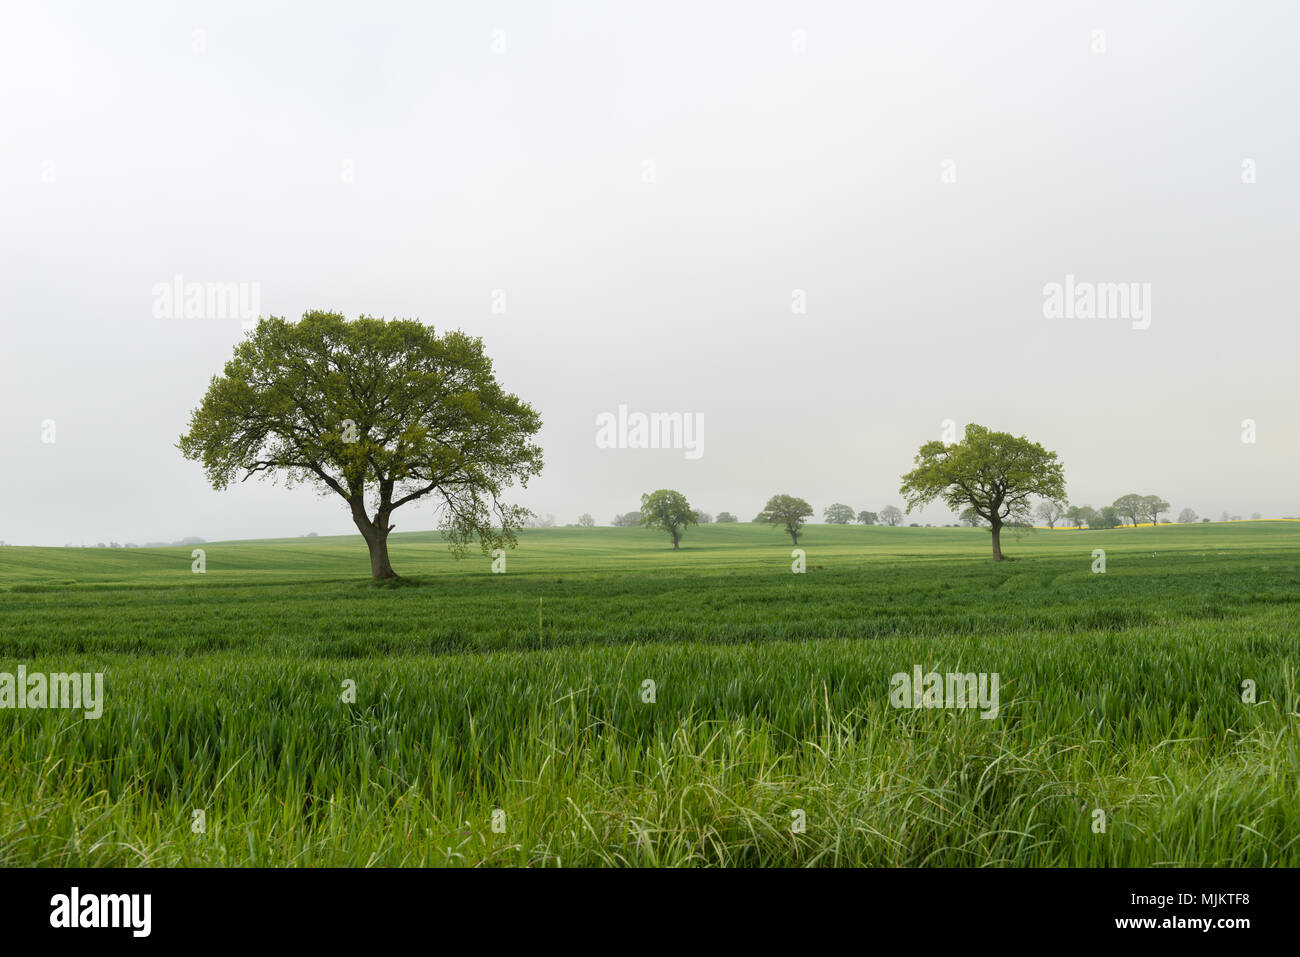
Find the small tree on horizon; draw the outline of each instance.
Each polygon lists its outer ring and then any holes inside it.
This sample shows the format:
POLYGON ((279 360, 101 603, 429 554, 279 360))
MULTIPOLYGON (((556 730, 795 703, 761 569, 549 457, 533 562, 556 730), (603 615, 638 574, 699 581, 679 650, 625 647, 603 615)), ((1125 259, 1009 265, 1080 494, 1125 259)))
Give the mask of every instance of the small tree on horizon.
POLYGON ((1065 517, 1066 511, 1065 507, 1062 503, 1044 499, 1035 509, 1035 514, 1049 529, 1053 529, 1056 523, 1061 521, 1065 517))
POLYGON ((683 494, 674 490, 662 489, 642 495, 639 525, 659 529, 668 533, 673 543, 674 550, 678 550, 680 540, 687 527, 698 524, 697 513, 689 504, 683 494))
POLYGON ((905 514, 896 506, 890 505, 883 508, 879 514, 880 523, 889 526, 893 527, 901 525, 905 514))
POLYGON ((579 516, 577 524, 581 527, 594 527, 595 523, 593 516, 588 513, 584 513, 579 516))
POLYGON ((1135 493, 1130 493, 1121 496, 1114 501, 1113 506, 1118 516, 1127 520, 1135 528, 1146 517, 1146 507, 1143 501, 1143 497, 1135 493))
POLYGON ((867 525, 876 525, 878 518, 877 513, 865 510, 859 512, 857 516, 857 520, 860 524, 867 525))
POLYGON ((1098 511, 1090 506, 1084 505, 1077 508, 1077 515, 1074 520, 1077 527, 1081 528, 1086 525, 1090 529, 1098 527, 1099 517, 1098 511))
POLYGON ((737 517, 732 513, 725 511, 719 513, 716 519, 716 523, 737 523, 738 521, 737 517))
POLYGON ((1153 527, 1159 525, 1159 515, 1170 510, 1171 505, 1156 495, 1147 495, 1142 497, 1141 502, 1144 516, 1151 520, 1153 527))
POLYGON ((851 507, 841 503, 835 503, 824 509, 823 516, 825 521, 830 524, 847 524, 853 521, 855 516, 854 511, 851 507))
POLYGON ((941 499, 953 510, 968 507, 991 528, 993 560, 1001 562, 1000 533, 1003 525, 1027 522, 1031 496, 1060 502, 1066 498, 1063 469, 1056 454, 1027 439, 974 424, 968 424, 961 442, 947 445, 939 440, 928 442, 920 448, 914 460, 915 468, 903 476, 900 490, 907 500, 909 511, 935 499, 941 499))
POLYGON ((784 494, 772 496, 763 509, 755 519, 755 522, 769 524, 775 527, 784 527, 785 531, 791 535, 794 544, 798 546, 798 536, 806 519, 814 514, 813 508, 804 499, 784 494))
POLYGON ((1195 511, 1190 508, 1184 508, 1180 513, 1178 519, 1178 524, 1191 524, 1198 522, 1198 517, 1195 511))

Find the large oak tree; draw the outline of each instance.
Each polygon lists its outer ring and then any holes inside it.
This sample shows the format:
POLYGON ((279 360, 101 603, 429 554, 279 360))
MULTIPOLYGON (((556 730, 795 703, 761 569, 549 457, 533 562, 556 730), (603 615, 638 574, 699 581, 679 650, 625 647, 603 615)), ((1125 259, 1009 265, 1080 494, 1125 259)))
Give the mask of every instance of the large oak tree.
POLYGON ((430 495, 435 500, 443 533, 459 555, 477 538, 484 551, 516 544, 515 533, 529 512, 501 502, 502 491, 517 480, 522 486, 542 468, 542 453, 532 439, 541 425, 535 409, 499 386, 480 340, 455 330, 439 335, 421 322, 364 317, 350 322, 337 313, 311 311, 295 324, 276 317, 261 319, 212 383, 177 446, 187 458, 201 462, 212 486, 224 490, 232 481, 283 474, 289 484, 305 482, 342 497, 368 546, 373 579, 395 578, 386 549, 394 510, 430 495))
POLYGON ((1006 524, 1028 521, 1031 496, 1060 501, 1065 499, 1063 468, 1056 454, 1027 439, 974 424, 968 424, 961 442, 949 444, 936 440, 922 446, 914 460, 915 468, 902 477, 901 493, 906 497, 909 511, 938 497, 954 510, 969 508, 991 528, 993 560, 1001 561, 1000 530, 1006 524))

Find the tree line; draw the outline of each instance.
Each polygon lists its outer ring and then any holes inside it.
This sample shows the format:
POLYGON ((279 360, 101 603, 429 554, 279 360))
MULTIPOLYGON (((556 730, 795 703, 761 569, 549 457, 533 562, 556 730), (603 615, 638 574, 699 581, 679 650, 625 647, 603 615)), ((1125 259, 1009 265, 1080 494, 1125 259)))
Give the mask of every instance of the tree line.
MULTIPOLYGON (((542 423, 534 407, 501 388, 480 339, 455 330, 440 335, 418 321, 362 317, 350 322, 337 312, 309 311, 296 324, 279 317, 265 317, 237 346, 222 375, 214 376, 176 446, 187 459, 200 463, 210 484, 218 491, 252 478, 284 477, 341 497, 368 547, 373 579, 394 578, 387 547, 396 510, 429 496, 438 504, 441 531, 457 555, 475 543, 485 552, 516 545, 516 531, 528 524, 552 525, 555 519, 503 501, 505 490, 542 472, 543 455, 535 440, 542 423)), ((969 423, 961 441, 923 443, 900 487, 908 512, 937 499, 971 523, 989 527, 994 560, 1001 560, 1000 529, 1029 522, 1032 498, 1050 526, 1064 517, 1091 528, 1159 519, 1171 506, 1158 496, 1129 494, 1100 509, 1066 505, 1064 473, 1058 455, 1027 439, 969 423)), ((712 520, 676 490, 660 489, 642 496, 640 510, 616 517, 615 525, 637 524, 665 530, 676 549, 687 528, 712 520)), ((754 520, 782 528, 795 544, 813 509, 802 497, 775 494, 754 520)), ((891 504, 874 513, 836 502, 823 512, 827 522, 899 525, 903 512, 891 504)), ((578 524, 592 526, 595 519, 584 513, 578 524)), ((735 521, 724 511, 717 521, 735 521)))

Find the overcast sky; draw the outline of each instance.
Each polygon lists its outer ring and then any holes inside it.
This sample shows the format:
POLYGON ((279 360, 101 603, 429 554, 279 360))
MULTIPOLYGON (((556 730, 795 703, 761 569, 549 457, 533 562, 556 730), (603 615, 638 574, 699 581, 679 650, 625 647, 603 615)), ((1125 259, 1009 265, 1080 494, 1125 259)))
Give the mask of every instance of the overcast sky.
MULTIPOLYGON (((1300 247, 1298 8, 1284 3, 651 3, 223 3, 5 4, 0 43, 0 540, 46 545, 354 533, 343 502, 253 481, 218 494, 173 445, 242 333, 239 319, 155 318, 155 285, 174 281, 257 284, 261 313, 295 318, 312 308, 421 320, 483 337, 503 385, 540 410, 546 469, 514 500, 568 523, 588 511, 604 524, 656 487, 680 488, 697 507, 750 517, 777 491, 866 510, 900 503, 899 476, 948 419, 1026 435, 1061 453, 1071 502, 1102 505, 1127 492, 1153 493, 1203 514, 1300 515, 1300 328, 1294 299, 1300 247), (596 416, 619 408, 702 415, 704 452, 597 448, 596 416), (1146 316, 1048 318, 1044 288, 1074 283, 1137 283, 1146 316)), ((396 513, 398 532, 434 527, 433 513, 417 505, 396 513)), ((950 521, 938 506, 908 520, 950 521)))

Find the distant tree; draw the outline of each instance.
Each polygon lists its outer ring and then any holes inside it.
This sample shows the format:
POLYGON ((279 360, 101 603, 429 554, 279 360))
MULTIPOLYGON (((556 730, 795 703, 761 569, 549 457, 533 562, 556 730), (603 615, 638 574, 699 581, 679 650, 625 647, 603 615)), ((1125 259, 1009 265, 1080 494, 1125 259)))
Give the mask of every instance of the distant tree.
POLYGON ((1238 515, 1233 515, 1230 520, 1235 522, 1236 521, 1240 521, 1242 520, 1242 516, 1238 515))
POLYGON ((1031 496, 1061 502, 1066 496, 1063 470, 1056 454, 1027 439, 974 424, 967 424, 962 442, 947 444, 935 439, 921 447, 914 460, 915 468, 902 477, 901 492, 905 495, 909 511, 937 498, 942 500, 952 509, 969 506, 988 523, 991 531, 993 560, 1001 561, 1000 532, 1004 525, 1027 521, 1031 496))
POLYGON ((1251 518, 1253 520, 1258 520, 1262 519, 1262 514, 1258 512, 1254 512, 1256 513, 1252 513, 1251 518))
POLYGON ((878 522, 878 517, 877 513, 869 511, 860 511, 857 516, 857 520, 860 524, 867 525, 874 525, 878 522))
POLYGON ((979 527, 986 524, 982 518, 977 512, 973 506, 965 508, 960 514, 959 519, 960 524, 970 527, 979 527))
POLYGON ((1197 522, 1198 518, 1194 510, 1190 508, 1184 508, 1180 513, 1178 519, 1178 524, 1191 524, 1197 522))
POLYGON ((895 506, 890 505, 883 508, 879 514, 879 519, 880 523, 891 527, 900 525, 903 520, 903 512, 895 506))
POLYGON ((1076 529, 1081 529, 1086 526, 1095 527, 1098 513, 1091 506, 1070 506, 1066 514, 1067 518, 1076 529))
POLYGON ((578 517, 578 525, 581 527, 594 527, 595 523, 593 516, 588 513, 584 513, 578 517))
POLYGON ((726 511, 724 511, 719 513, 716 519, 716 523, 737 523, 738 521, 735 515, 726 511))
POLYGON ((1209 523, 1212 521, 1209 517, 1205 517, 1201 519, 1202 524, 1203 523, 1209 523))
POLYGON ((1228 522, 1230 519, 1229 512, 1225 511, 1221 513, 1221 522, 1228 522))
POLYGON ((1135 528, 1146 516, 1146 506, 1141 495, 1130 493, 1116 499, 1113 506, 1117 515, 1126 520, 1135 528))
POLYGON ((1045 499, 1039 503, 1035 510, 1035 515, 1050 529, 1054 528, 1055 524, 1064 518, 1066 509, 1063 503, 1053 501, 1045 499))
POLYGON ((557 522, 553 514, 548 514, 541 516, 532 516, 526 520, 526 527, 536 529, 546 529, 553 528, 557 522))
POLYGON ((711 514, 704 511, 696 511, 696 517, 698 524, 705 524, 712 523, 714 520, 711 514))
POLYGON ((798 545, 798 536, 806 519, 815 514, 813 509, 804 499, 784 494, 772 496, 763 509, 755 519, 756 522, 782 527, 791 535, 794 544, 798 545))
POLYGON ((836 503, 827 507, 824 511, 823 515, 826 522, 832 524, 846 524, 853 521, 855 516, 854 511, 851 507, 841 503, 836 503))
POLYGON ((619 527, 632 527, 641 525, 641 513, 638 511, 631 511, 625 514, 616 515, 612 522, 613 525, 619 527))
POLYGON ((527 511, 501 502, 503 491, 516 480, 522 485, 542 469, 542 451, 532 440, 542 424, 535 409, 499 385, 481 339, 454 330, 438 335, 431 326, 415 320, 346 319, 340 314, 311 311, 294 324, 275 317, 264 318, 237 345, 221 376, 215 376, 177 446, 186 458, 201 463, 208 480, 217 490, 251 477, 283 474, 290 483, 304 482, 342 498, 368 547, 373 579, 395 578, 387 553, 394 511, 428 495, 437 503, 443 534, 457 555, 477 541, 484 552, 511 545, 527 511))
POLYGON ((1142 496, 1142 506, 1144 515, 1151 520, 1153 526, 1159 525, 1159 515, 1170 510, 1171 505, 1168 502, 1155 495, 1142 496))
POLYGON ((674 550, 679 549, 679 542, 687 527, 697 524, 696 510, 690 506, 683 494, 675 490, 661 489, 650 493, 643 494, 641 498, 640 524, 646 527, 659 529, 668 533, 673 543, 674 550))
POLYGON ((1114 506, 1105 506, 1095 513, 1094 520, 1089 523, 1089 528, 1110 529, 1119 526, 1123 521, 1114 506))

